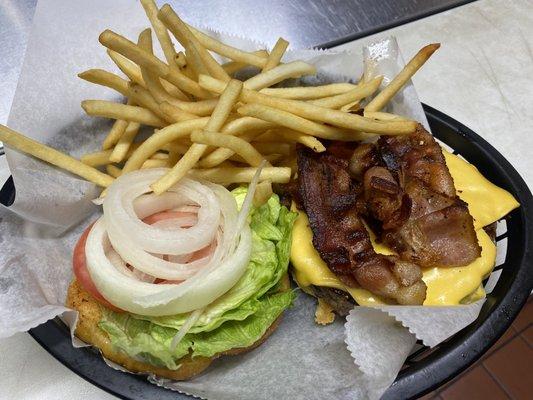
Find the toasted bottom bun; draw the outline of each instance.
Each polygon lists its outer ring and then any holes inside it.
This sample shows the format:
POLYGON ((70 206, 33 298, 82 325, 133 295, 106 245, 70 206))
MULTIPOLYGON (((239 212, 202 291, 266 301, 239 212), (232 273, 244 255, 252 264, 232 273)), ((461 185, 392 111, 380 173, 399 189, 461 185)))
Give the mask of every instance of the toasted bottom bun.
POLYGON ((186 356, 178 362, 182 365, 176 370, 171 370, 135 360, 114 347, 105 332, 97 326, 101 318, 101 306, 75 279, 69 287, 67 296, 66 305, 70 308, 77 310, 79 314, 78 323, 75 332, 76 336, 85 342, 98 348, 106 358, 122 366, 130 372, 152 374, 174 380, 187 380, 201 373, 211 364, 213 360, 223 355, 237 355, 251 350, 257 347, 266 340, 279 324, 281 316, 277 318, 261 338, 249 347, 232 349, 226 352, 219 353, 210 358, 204 357, 194 357, 186 356))

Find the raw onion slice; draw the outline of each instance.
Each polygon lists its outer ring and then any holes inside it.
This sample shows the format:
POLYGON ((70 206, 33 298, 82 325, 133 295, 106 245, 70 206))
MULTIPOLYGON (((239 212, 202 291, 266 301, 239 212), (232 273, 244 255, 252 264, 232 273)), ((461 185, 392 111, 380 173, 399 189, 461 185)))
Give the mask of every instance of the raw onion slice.
POLYGON ((152 169, 138 171, 123 175, 110 186, 104 201, 104 216, 95 223, 88 236, 85 250, 88 270, 96 287, 109 302, 123 310, 149 316, 158 316, 189 312, 203 308, 230 289, 244 273, 249 261, 252 245, 250 227, 245 223, 253 195, 253 189, 258 177, 252 183, 240 213, 234 198, 228 190, 221 186, 210 183, 183 179, 167 192, 159 196, 150 193, 149 185, 168 169, 152 169))

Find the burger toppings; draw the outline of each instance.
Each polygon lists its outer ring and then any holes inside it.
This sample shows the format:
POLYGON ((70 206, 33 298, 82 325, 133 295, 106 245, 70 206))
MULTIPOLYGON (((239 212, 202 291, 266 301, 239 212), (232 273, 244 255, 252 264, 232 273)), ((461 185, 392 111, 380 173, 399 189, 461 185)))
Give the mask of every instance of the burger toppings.
POLYGON ((104 214, 89 231, 85 247, 87 268, 96 288, 103 298, 116 307, 129 312, 150 316, 159 316, 190 312, 206 306, 230 289, 243 274, 250 259, 251 247, 251 232, 246 220, 251 204, 255 182, 251 186, 240 212, 234 198, 229 191, 219 185, 183 179, 164 194, 158 196, 151 194, 150 184, 165 173, 165 168, 138 171, 121 176, 111 185, 103 203, 104 214))
POLYGON ((330 269, 338 276, 345 285, 353 287, 358 285, 375 293, 394 300, 401 304, 421 304, 425 296, 425 284, 421 281, 422 275, 419 267, 411 263, 400 261, 397 257, 378 254, 374 251, 368 232, 359 216, 358 205, 358 198, 361 194, 361 188, 353 182, 348 172, 348 161, 327 153, 317 154, 302 148, 298 152, 299 196, 302 201, 313 232, 313 244, 330 269))
MULTIPOLYGON (((373 216, 383 224, 382 240, 400 255, 402 259, 414 262, 423 267, 442 266, 461 266, 469 264, 481 255, 481 249, 477 240, 472 217, 469 213, 467 204, 457 196, 453 180, 447 167, 441 148, 432 136, 420 125, 414 134, 398 137, 382 137, 378 142, 379 151, 387 168, 391 182, 402 188, 395 194, 396 198, 403 198, 403 202, 398 201, 384 213, 371 210, 373 216), (386 215, 399 215, 403 217, 396 221, 391 221, 386 215)), ((365 185, 365 195, 372 199, 381 196, 385 192, 369 188, 365 185)), ((367 175, 374 175, 373 170, 368 170, 365 176, 365 183, 370 179, 367 175)))
POLYGON ((313 235, 313 243, 323 260, 345 285, 352 287, 358 286, 401 304, 423 304, 426 287, 422 280, 421 267, 440 266, 460 266, 469 264, 480 256, 481 249, 478 243, 472 219, 466 204, 457 197, 451 176, 445 163, 440 147, 429 133, 419 126, 415 134, 380 138, 376 144, 366 143, 355 147, 350 161, 336 151, 334 142, 325 153, 315 154, 301 147, 298 153, 299 188, 298 198, 308 216, 313 235), (375 252, 363 220, 378 234, 378 238, 393 249, 399 256, 382 255, 375 252))

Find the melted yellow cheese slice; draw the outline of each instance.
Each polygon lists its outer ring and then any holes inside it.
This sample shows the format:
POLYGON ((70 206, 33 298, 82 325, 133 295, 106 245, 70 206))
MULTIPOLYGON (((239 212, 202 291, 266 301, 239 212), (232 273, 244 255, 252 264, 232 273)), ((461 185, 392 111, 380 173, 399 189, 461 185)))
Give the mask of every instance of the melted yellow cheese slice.
MULTIPOLYGON (((480 283, 489 274, 494 266, 496 254, 496 247, 482 227, 498 220, 519 205, 510 193, 494 185, 483 177, 476 168, 453 154, 444 151, 445 157, 459 195, 468 204, 470 212, 475 220, 478 240, 482 249, 482 256, 469 265, 463 267, 445 268, 431 268, 423 270, 423 279, 428 287, 426 300, 423 305, 455 305, 467 302, 472 302, 484 297, 485 293, 480 283)), ((307 216, 300 211, 293 228, 291 254, 291 260, 294 270, 294 276, 301 288, 305 288, 311 285, 336 288, 348 292, 359 305, 368 306, 387 304, 385 300, 361 288, 350 288, 343 285, 329 269, 312 244, 312 234, 307 216)), ((370 233, 375 251, 382 254, 395 254, 383 244, 374 243, 374 235, 370 233)))
POLYGON ((475 166, 453 154, 443 150, 446 163, 453 178, 457 193, 460 198, 468 204, 470 213, 474 219, 474 225, 476 230, 495 222, 520 205, 510 193, 487 180, 479 171, 475 166))

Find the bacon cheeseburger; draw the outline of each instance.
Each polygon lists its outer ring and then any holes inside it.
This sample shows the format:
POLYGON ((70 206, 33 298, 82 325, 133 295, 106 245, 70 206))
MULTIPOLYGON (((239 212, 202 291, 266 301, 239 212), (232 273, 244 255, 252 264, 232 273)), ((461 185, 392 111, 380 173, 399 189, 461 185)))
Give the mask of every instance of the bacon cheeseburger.
POLYGON ((318 297, 317 323, 333 322, 334 312, 345 316, 355 304, 367 306, 383 304, 426 305, 454 305, 472 302, 485 295, 481 281, 489 275, 495 264, 494 223, 519 205, 509 193, 486 180, 473 165, 442 149, 431 135, 420 125, 414 134, 399 136, 383 136, 375 143, 358 144, 348 150, 345 144, 331 143, 325 153, 314 153, 303 148, 298 151, 298 181, 292 209, 299 212, 293 231, 291 258, 294 278, 305 292, 318 297))
MULTIPOLYGON (((292 225, 296 215, 281 205, 277 196, 273 195, 260 207, 252 208, 252 196, 241 186, 231 192, 219 185, 183 179, 162 195, 151 194, 150 184, 165 174, 168 169, 146 169, 122 175, 109 187, 103 203, 103 216, 87 229, 81 237, 74 251, 73 263, 75 278, 68 291, 67 305, 80 313, 75 335, 100 349, 104 356, 133 372, 151 373, 176 380, 188 379, 204 370, 216 357, 244 352, 261 344, 276 327, 283 311, 290 306, 294 296, 287 277, 292 225)), ((249 190, 251 194, 256 186, 252 183, 249 190)))

